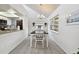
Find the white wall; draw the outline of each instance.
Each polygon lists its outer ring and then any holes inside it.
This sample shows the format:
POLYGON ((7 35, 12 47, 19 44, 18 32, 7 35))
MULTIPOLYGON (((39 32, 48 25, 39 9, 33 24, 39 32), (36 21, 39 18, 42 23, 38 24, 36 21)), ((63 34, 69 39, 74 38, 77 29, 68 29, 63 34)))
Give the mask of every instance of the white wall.
POLYGON ((69 25, 66 23, 67 18, 69 15, 70 14, 76 10, 79 10, 79 4, 63 4, 63 5, 60 5, 56 11, 52 13, 52 15, 48 19, 51 19, 52 17, 56 15, 59 14, 59 17, 60 19, 59 19, 59 32, 58 33, 54 33, 53 31, 49 30, 50 33, 50 35, 53 35, 51 36, 52 38, 54 38, 54 40, 66 53, 75 53, 77 51, 77 48, 79 48, 79 25, 69 25), (53 37, 52 36, 53 36, 53 37))
POLYGON ((26 9, 27 10, 27 14, 26 15, 28 19, 28 36, 32 30, 32 22, 33 22, 37 19, 37 15, 39 15, 39 13, 38 13, 27 6, 23 5, 26 9))
POLYGON ((23 28, 25 32, 26 37, 28 37, 28 20, 27 16, 23 16, 23 28))
POLYGON ((15 32, 11 33, 8 33, 0 35, 0 54, 6 54, 13 50, 16 46, 22 42, 25 38, 26 37, 24 33, 24 30, 15 32))

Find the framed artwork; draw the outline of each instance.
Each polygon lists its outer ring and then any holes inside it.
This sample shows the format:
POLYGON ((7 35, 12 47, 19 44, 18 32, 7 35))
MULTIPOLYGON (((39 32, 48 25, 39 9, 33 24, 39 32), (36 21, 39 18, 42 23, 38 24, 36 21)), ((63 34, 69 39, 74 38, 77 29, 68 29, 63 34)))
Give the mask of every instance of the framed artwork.
POLYGON ((77 11, 72 12, 68 18, 67 19, 67 24, 79 24, 79 10, 75 10, 77 11))

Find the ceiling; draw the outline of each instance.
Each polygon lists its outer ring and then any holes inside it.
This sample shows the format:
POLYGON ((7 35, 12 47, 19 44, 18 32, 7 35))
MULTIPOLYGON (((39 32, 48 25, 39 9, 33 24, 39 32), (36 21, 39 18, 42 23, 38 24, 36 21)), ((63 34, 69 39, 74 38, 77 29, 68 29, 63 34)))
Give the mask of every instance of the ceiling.
POLYGON ((40 14, 41 14, 47 17, 50 15, 51 15, 51 14, 55 9, 56 11, 56 8, 60 5, 58 4, 27 4, 25 5, 29 7, 33 10, 34 10, 40 14))
MULTIPOLYGON (((56 8, 60 5, 58 4, 26 4, 26 6, 27 6, 38 13, 47 17, 52 14, 55 9, 56 11, 56 8)), ((22 16, 22 14, 20 14, 17 10, 13 9, 10 5, 6 4, 0 4, 0 16, 2 13, 2 15, 7 17, 11 17, 15 16, 13 17, 22 16), (11 16, 11 14, 12 12, 13 14, 11 16), (10 12, 11 12, 11 13, 10 13, 10 12)))
POLYGON ((22 16, 19 12, 12 8, 10 5, 6 4, 0 4, 0 15, 8 17, 15 17, 22 16))
POLYGON ((10 6, 7 4, 0 4, 0 12, 5 12, 5 11, 10 9, 10 6))

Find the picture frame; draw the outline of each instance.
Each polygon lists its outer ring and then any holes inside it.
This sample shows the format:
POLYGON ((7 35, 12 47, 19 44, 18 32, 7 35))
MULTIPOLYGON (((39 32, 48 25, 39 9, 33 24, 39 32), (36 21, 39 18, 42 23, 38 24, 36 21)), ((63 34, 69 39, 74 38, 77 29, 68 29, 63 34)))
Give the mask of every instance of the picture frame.
POLYGON ((73 12, 67 17, 67 24, 79 24, 79 10, 77 10, 73 12))

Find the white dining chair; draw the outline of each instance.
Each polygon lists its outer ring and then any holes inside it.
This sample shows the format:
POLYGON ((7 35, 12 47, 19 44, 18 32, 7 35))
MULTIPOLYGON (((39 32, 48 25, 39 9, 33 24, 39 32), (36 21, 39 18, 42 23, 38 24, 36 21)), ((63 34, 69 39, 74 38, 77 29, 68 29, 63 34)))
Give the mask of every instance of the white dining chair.
POLYGON ((43 32, 39 31, 41 32, 36 32, 36 36, 35 43, 35 49, 37 45, 37 42, 41 41, 42 42, 42 46, 44 49, 44 32, 43 32))

